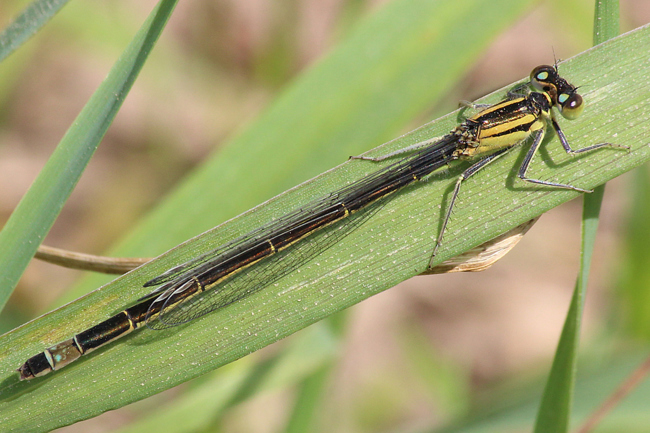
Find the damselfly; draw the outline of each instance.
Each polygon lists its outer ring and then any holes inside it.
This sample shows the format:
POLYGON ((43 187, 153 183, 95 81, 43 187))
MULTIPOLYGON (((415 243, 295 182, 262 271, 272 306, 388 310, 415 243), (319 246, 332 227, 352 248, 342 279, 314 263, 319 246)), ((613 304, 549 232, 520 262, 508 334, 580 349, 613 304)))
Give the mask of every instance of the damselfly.
POLYGON ((474 160, 473 164, 463 172, 456 182, 432 255, 434 257, 439 248, 463 181, 529 138, 532 143, 518 171, 518 177, 527 182, 551 187, 585 192, 589 190, 566 184, 528 178, 526 172, 550 125, 554 129, 565 151, 570 154, 578 154, 607 146, 624 147, 606 143, 596 144, 573 151, 552 112, 554 106, 567 119, 572 120, 579 116, 584 106, 583 101, 576 88, 560 76, 556 66, 542 65, 531 72, 530 83, 534 90, 523 93, 510 92, 504 101, 491 106, 465 104, 483 110, 468 118, 444 137, 429 140, 379 158, 360 157, 356 159, 383 160, 407 153, 406 157, 355 182, 201 256, 171 269, 143 285, 147 287, 159 286, 134 305, 98 324, 28 359, 18 370, 21 379, 32 379, 64 367, 87 353, 115 340, 144 325, 154 329, 161 329, 185 323, 238 301, 268 286, 340 240, 378 211, 392 193, 421 180, 453 160, 474 160), (321 230, 334 225, 334 230, 321 230))

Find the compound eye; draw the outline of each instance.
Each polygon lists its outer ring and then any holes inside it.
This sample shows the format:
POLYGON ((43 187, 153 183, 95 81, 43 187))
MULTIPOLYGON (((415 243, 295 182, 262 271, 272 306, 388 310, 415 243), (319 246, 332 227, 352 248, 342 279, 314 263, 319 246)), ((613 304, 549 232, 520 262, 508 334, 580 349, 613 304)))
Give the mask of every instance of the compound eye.
POLYGON ((538 90, 538 91, 549 92, 555 89, 555 82, 557 78, 557 73, 554 67, 546 65, 542 65, 535 68, 531 73, 530 77, 530 81, 534 88, 538 90))
POLYGON ((560 112, 562 116, 569 120, 574 120, 580 115, 584 108, 583 99, 579 94, 575 93, 571 94, 563 93, 558 96, 558 103, 560 112))

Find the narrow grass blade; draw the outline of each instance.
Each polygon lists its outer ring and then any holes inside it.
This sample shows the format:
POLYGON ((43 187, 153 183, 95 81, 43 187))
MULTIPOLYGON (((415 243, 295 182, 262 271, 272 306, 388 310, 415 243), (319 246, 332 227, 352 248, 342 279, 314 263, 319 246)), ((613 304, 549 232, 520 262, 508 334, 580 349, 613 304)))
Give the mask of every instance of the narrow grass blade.
MULTIPOLYGON (((569 309, 562 332, 538 414, 535 427, 535 433, 560 433, 569 431, 577 365, 577 355, 582 317, 590 267, 599 219, 599 214, 605 190, 605 183, 596 187, 593 193, 584 196, 582 230, 582 249, 579 273, 569 309)), ((613 0, 596 1, 594 25, 594 44, 598 44, 618 35, 619 25, 618 0, 613 0)))
POLYGON ((27 6, 24 10, 0 35, 0 61, 2 61, 22 45, 52 18, 61 8, 67 4, 68 0, 35 0, 27 6))
POLYGON ((63 138, 39 175, 12 214, 0 233, 0 310, 4 305, 42 240, 46 235, 84 170, 131 87, 164 27, 175 5, 176 0, 163 0, 157 6, 133 40, 111 70, 108 76, 91 98, 63 138))

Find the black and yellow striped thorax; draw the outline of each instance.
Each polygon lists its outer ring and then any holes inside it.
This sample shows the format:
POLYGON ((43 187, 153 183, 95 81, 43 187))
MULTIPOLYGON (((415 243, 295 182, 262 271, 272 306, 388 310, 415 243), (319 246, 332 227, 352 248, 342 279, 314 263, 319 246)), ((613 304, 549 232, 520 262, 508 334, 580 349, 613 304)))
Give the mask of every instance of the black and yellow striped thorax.
POLYGON ((459 143, 455 156, 463 159, 491 153, 518 144, 529 137, 533 132, 545 127, 547 120, 551 114, 552 101, 546 93, 532 92, 529 95, 507 100, 492 106, 467 119, 455 129, 454 133, 460 136, 459 143))

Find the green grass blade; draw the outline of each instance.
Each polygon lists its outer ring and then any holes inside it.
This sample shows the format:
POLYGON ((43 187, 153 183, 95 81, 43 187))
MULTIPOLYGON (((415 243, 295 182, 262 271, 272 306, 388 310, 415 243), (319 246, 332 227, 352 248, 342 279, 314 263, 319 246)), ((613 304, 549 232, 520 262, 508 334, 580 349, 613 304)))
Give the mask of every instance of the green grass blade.
POLYGON ((617 36, 620 31, 620 9, 618 0, 601 0, 595 2, 595 9, 593 31, 593 42, 595 46, 617 36))
POLYGON ((569 429, 575 384, 575 377, 577 369, 577 355, 580 331, 588 278, 595 241, 604 189, 601 184, 589 197, 585 196, 583 211, 581 261, 579 274, 553 362, 536 421, 535 432, 565 432, 569 429))
POLYGON ((574 291, 553 362, 550 375, 544 391, 535 425, 535 432, 567 432, 569 427, 575 381, 578 341, 584 298, 584 285, 581 280, 583 276, 581 271, 581 276, 578 280, 574 291))
MULTIPOLYGON (((462 166, 441 174, 437 181, 425 183, 395 195, 380 212, 332 248, 273 285, 221 311, 174 329, 155 332, 145 329, 88 356, 65 369, 30 383, 19 383, 13 369, 18 367, 26 358, 113 313, 147 291, 141 284, 169 267, 209 249, 276 216, 336 189, 378 168, 375 164, 352 160, 192 240, 85 297, 0 337, 1 354, 3 399, 0 403, 1 424, 9 429, 32 425, 47 429, 127 404, 218 368, 415 275, 426 266, 441 221, 440 197, 446 198, 462 166)), ((644 43, 650 36, 650 27, 644 27, 601 45, 561 65, 563 74, 589 91, 584 96, 590 104, 580 120, 561 124, 575 148, 616 137, 615 142, 632 146, 632 152, 607 149, 577 158, 568 157, 554 139, 549 142, 530 170, 537 177, 591 188, 650 160, 650 133, 645 122, 650 113, 650 85, 646 78, 646 56, 644 43)), ((505 156, 468 181, 463 190, 439 260, 449 258, 578 195, 574 192, 534 188, 516 183, 512 167, 520 164, 524 153, 515 152, 505 156)), ((456 112, 391 142, 374 153, 383 153, 449 130, 456 122, 456 112)), ((482 100, 491 103, 504 96, 503 90, 482 100)))
POLYGON ((650 342, 650 324, 648 320, 650 316, 650 268, 648 264, 650 260, 650 252, 648 248, 650 241, 650 227, 647 223, 650 215, 650 177, 647 166, 634 171, 634 178, 632 182, 633 198, 626 223, 625 246, 624 257, 621 261, 622 267, 620 279, 617 283, 617 298, 620 305, 618 309, 620 320, 627 333, 637 339, 650 342))
MULTIPOLYGON (((535 433, 556 433, 567 432, 569 428, 575 383, 575 377, 577 366, 577 355, 582 317, 590 267, 599 219, 599 214, 605 190, 605 184, 596 187, 593 193, 584 196, 582 224, 582 241, 580 269, 573 295, 544 393, 536 421, 535 433)), ((618 35, 619 23, 618 0, 596 2, 594 25, 594 43, 599 44, 618 35)))
POLYGON ((291 411, 291 416, 284 431, 287 433, 299 433, 303 432, 316 431, 316 421, 318 418, 319 408, 322 408, 323 400, 326 393, 328 382, 332 375, 334 364, 330 363, 325 365, 300 383, 297 392, 298 394, 291 411))
POLYGON ((80 177, 131 87, 162 30, 176 2, 167 0, 159 4, 114 66, 105 80, 91 98, 67 132, 41 172, 12 214, 0 233, 0 310, 4 305, 33 255, 52 225, 80 177))
POLYGON ((52 18, 69 0, 36 0, 27 6, 24 10, 0 35, 0 61, 2 61, 22 45, 52 18))
MULTIPOLYGON (((172 197, 146 225, 149 238, 139 237, 132 244, 155 252, 214 224, 220 214, 228 217, 233 210, 225 205, 237 199, 236 206, 247 206, 266 198, 245 182, 227 183, 218 180, 240 179, 277 190, 295 181, 290 177, 281 177, 297 169, 316 161, 316 170, 323 170, 368 146, 381 137, 395 135, 415 113, 419 113, 464 74, 493 36, 517 19, 529 3, 515 0, 477 0, 467 5, 470 10, 454 7, 455 1, 431 2, 427 1, 396 1, 381 9, 350 36, 342 48, 325 61, 314 67, 282 96, 277 104, 245 133, 234 140, 226 150, 212 160, 172 197), (460 55, 454 45, 472 39, 478 40, 460 55), (271 176, 267 169, 279 167, 272 161, 282 161, 290 163, 271 176), (291 153, 292 147, 304 144, 311 145, 296 154, 291 153), (472 25, 460 35, 455 31, 463 23, 472 25), (331 151, 339 143, 344 145, 341 155, 331 151), (432 77, 438 70, 441 74, 431 85, 432 77), (254 156, 259 153, 266 156, 261 160, 254 156), (223 194, 221 202, 214 190, 223 194), (485 10, 484 14, 475 14, 475 10, 485 10)), ((25 352, 40 350, 72 329, 80 329, 124 306, 142 285, 139 281, 119 279, 98 297, 87 298, 82 307, 66 314, 51 316, 35 325, 41 330, 26 340, 25 352), (56 335, 51 332, 55 329, 64 333, 56 335)), ((105 380, 116 384, 105 367, 97 365, 96 373, 104 371, 107 375, 57 407, 62 410, 53 415, 44 405, 24 419, 13 418, 11 425, 23 426, 30 423, 51 428, 85 418, 158 392, 161 383, 134 391, 120 392, 126 399, 115 400, 95 397, 106 394, 105 380), (83 406, 75 402, 75 398, 84 398, 83 406)), ((341 172, 316 186, 307 186, 297 191, 288 202, 277 202, 257 210, 215 237, 202 237, 198 244, 212 245, 228 236, 253 228, 270 215, 275 215, 351 180, 349 176, 355 176, 376 168, 358 165, 352 173, 341 172)), ((0 349, 13 344, 10 339, 0 342, 0 349)), ((442 128, 447 129, 456 121, 450 117, 442 128)), ((140 359, 149 364, 149 356, 139 352, 140 359)), ((144 345, 143 349, 159 352, 160 348, 144 345)), ((39 399, 38 393, 29 393, 30 398, 39 399)), ((301 179, 313 173, 309 171, 301 174, 301 179)), ((9 355, 9 351, 0 350, 1 355, 9 355)), ((129 381, 128 389, 137 382, 129 381)), ((189 249, 181 254, 192 254, 189 249)))

